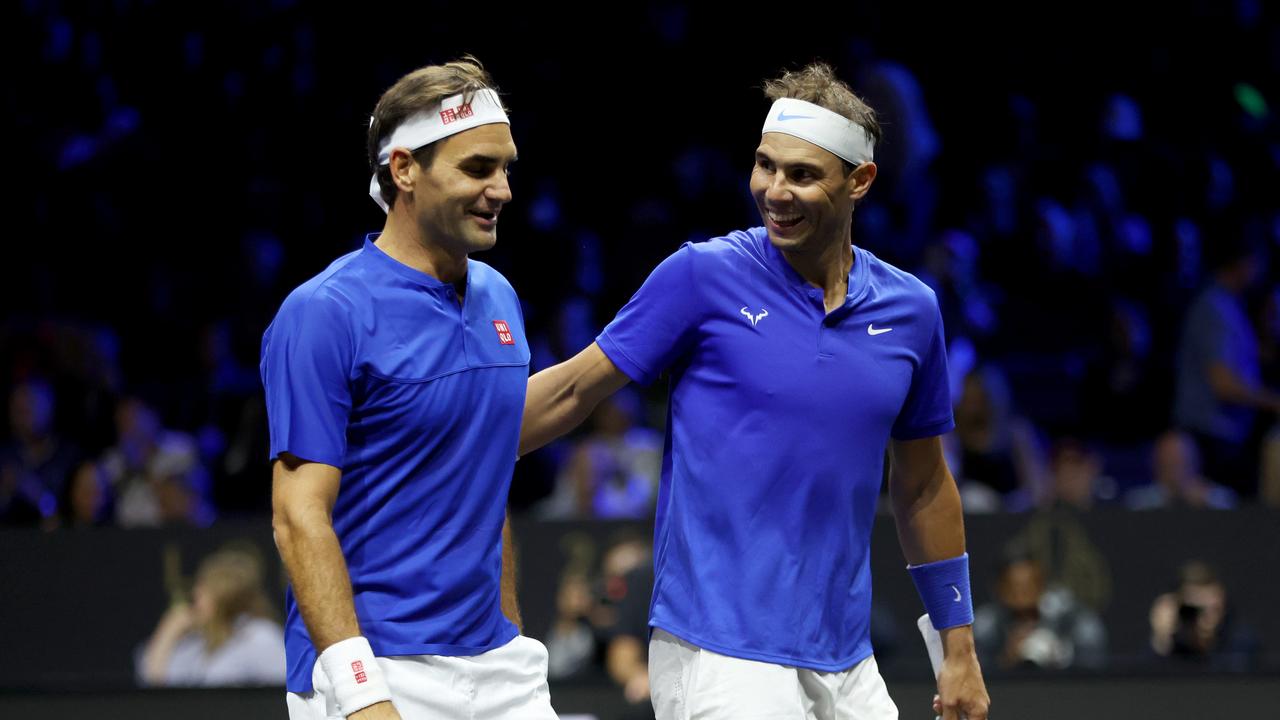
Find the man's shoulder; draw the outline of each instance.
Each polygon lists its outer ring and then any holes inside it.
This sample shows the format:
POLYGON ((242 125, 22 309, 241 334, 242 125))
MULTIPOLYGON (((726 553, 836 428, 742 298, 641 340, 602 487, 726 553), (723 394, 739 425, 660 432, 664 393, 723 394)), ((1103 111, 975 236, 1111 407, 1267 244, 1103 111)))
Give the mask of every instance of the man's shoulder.
POLYGON ((768 242, 766 230, 761 226, 742 230, 735 230, 723 235, 704 240, 688 241, 682 245, 681 249, 688 248, 690 252, 705 258, 731 260, 746 255, 756 256, 761 252, 761 242, 768 242))
POLYGON ((870 281, 880 293, 891 294, 895 300, 932 307, 936 307, 938 303, 934 290, 913 274, 877 257, 871 251, 859 247, 859 258, 867 262, 870 281))
POLYGON ((362 294, 358 287, 364 283, 353 270, 355 260, 359 254, 358 250, 338 258, 324 270, 296 287, 285 298, 276 317, 277 324, 282 320, 296 322, 320 320, 334 322, 350 316, 362 294))
POLYGON ((701 277, 731 275, 765 262, 761 243, 769 242, 764 228, 752 228, 744 230, 735 230, 724 235, 705 239, 686 241, 668 258, 667 262, 683 263, 701 277))
POLYGON ((496 293, 500 295, 507 294, 514 298, 516 294, 514 287, 504 275, 493 267, 479 260, 469 259, 468 264, 469 284, 472 289, 478 289, 485 292, 496 293))

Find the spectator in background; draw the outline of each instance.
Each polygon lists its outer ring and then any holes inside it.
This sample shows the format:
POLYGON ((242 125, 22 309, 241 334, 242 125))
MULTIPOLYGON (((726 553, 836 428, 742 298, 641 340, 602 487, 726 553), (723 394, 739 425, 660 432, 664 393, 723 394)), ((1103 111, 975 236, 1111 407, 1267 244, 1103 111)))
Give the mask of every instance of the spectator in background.
POLYGON ((649 638, 649 605, 654 583, 654 570, 649 544, 638 534, 622 534, 602 558, 604 601, 611 609, 601 630, 606 641, 605 666, 610 677, 622 688, 626 700, 633 705, 647 704, 650 699, 648 664, 649 638))
POLYGON ((97 463, 86 460, 79 465, 68 484, 61 507, 63 527, 72 528, 114 525, 114 495, 109 481, 97 463))
POLYGON ((1235 617, 1229 605, 1227 590, 1211 566, 1201 561, 1192 561, 1184 564, 1179 573, 1179 587, 1172 592, 1158 596, 1153 603, 1150 614, 1151 648, 1159 656, 1207 666, 1214 670, 1246 671, 1255 667, 1260 650, 1258 638, 1253 630, 1235 617))
POLYGON ((116 518, 122 527, 138 527, 176 524, 209 525, 214 513, 208 503, 208 473, 200 463, 198 447, 191 435, 162 428, 157 413, 141 399, 130 397, 120 401, 116 411, 117 444, 106 453, 101 464, 117 495, 116 518))
POLYGON ((556 490, 543 506, 543 517, 559 519, 612 518, 645 519, 653 516, 662 463, 662 435, 639 424, 642 408, 641 395, 629 388, 625 388, 602 402, 592 414, 592 431, 575 445, 557 481, 556 490))
POLYGON ((201 563, 191 594, 191 603, 177 601, 166 612, 140 654, 137 671, 140 682, 146 686, 223 686, 284 685, 285 667, 283 630, 272 616, 263 586, 263 568, 259 557, 245 550, 227 548, 211 555, 201 563))
POLYGON ((1109 333, 1102 351, 1089 363, 1081 390, 1083 424, 1096 437, 1107 442, 1122 445, 1148 442, 1168 423, 1168 379, 1152 361, 1152 328, 1146 311, 1141 304, 1125 299, 1117 299, 1111 304, 1109 333))
POLYGON ((1228 485, 1244 496, 1252 496, 1257 489, 1258 447, 1254 434, 1257 411, 1280 412, 1280 395, 1262 385, 1258 337, 1246 311, 1244 294, 1254 283, 1261 269, 1261 256, 1252 245, 1231 231, 1209 244, 1218 250, 1212 281, 1193 302, 1185 318, 1177 359, 1174 414, 1176 423, 1191 434, 1198 445, 1206 474, 1213 480, 1228 485))
POLYGON ((1193 440, 1184 432, 1171 430, 1158 437, 1152 452, 1152 483, 1133 489, 1124 498, 1125 507, 1137 510, 1146 510, 1177 507, 1219 509, 1235 508, 1238 502, 1236 494, 1228 488, 1204 478, 1200 471, 1198 452, 1193 440))
POLYGON ((598 636, 596 618, 600 608, 593 580, 596 572, 597 544, 586 532, 571 532, 561 537, 560 546, 566 560, 556 597, 556 614, 546 634, 544 642, 548 649, 548 677, 557 680, 584 680, 600 674, 601 667, 600 658, 601 649, 598 636))
POLYGON ((59 436, 54 429, 55 394, 51 386, 41 380, 29 380, 16 385, 9 397, 9 418, 12 436, 0 449, 0 525, 34 525, 56 520, 59 498, 63 495, 67 482, 77 463, 79 454, 73 445, 59 436))
POLYGON ((1048 586, 1040 564, 1026 555, 1019 555, 1007 560, 1001 571, 996 590, 996 602, 986 604, 975 612, 974 635, 983 668, 997 667, 1005 670, 1018 668, 1062 669, 1072 667, 1101 668, 1107 661, 1107 633, 1098 615, 1080 604, 1068 589, 1060 585, 1048 586))
POLYGON ((1043 499, 1042 506, 1066 509, 1070 511, 1089 511, 1096 503, 1113 500, 1116 494, 1114 481, 1103 473, 1103 461, 1098 452, 1087 444, 1070 437, 1058 440, 1052 452, 1050 476, 1051 475, 1050 493, 1043 499))
POLYGON ((1027 420, 1014 414, 1008 385, 1000 371, 993 366, 977 367, 965 376, 962 389, 955 407, 956 430, 951 436, 958 444, 956 476, 961 480, 960 488, 966 512, 998 511, 1008 497, 1016 492, 1030 501, 1042 493, 1044 470, 1034 430, 1027 420))
POLYGON ((556 681, 575 678, 588 672, 596 658, 598 648, 595 631, 590 621, 594 600, 589 579, 581 569, 569 568, 562 576, 556 599, 556 617, 544 640, 548 650, 548 678, 556 681))

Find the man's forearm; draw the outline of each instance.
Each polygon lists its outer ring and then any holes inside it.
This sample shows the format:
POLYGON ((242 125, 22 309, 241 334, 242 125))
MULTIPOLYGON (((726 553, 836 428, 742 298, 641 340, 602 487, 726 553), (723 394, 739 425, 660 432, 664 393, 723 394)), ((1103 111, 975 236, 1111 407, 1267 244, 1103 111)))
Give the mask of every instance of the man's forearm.
POLYGON ((901 547, 909 564, 917 565, 960 556, 965 552, 965 543, 962 506, 955 482, 940 456, 936 465, 917 477, 909 477, 898 474, 896 467, 890 482, 890 494, 901 547))
POLYGON ((522 456, 543 446, 571 430, 585 420, 594 406, 587 407, 576 394, 572 367, 567 363, 562 363, 535 374, 529 378, 518 453, 522 456))
POLYGON ((293 592, 301 614, 317 652, 322 652, 332 644, 361 634, 355 611, 348 569, 336 534, 327 519, 310 518, 300 520, 275 522, 276 543, 293 587, 293 592))
POLYGON ((625 385, 630 379, 617 369, 597 344, 593 343, 571 359, 535 374, 529 379, 523 416, 518 454, 524 455, 537 449, 568 432, 583 422, 602 400, 625 385))

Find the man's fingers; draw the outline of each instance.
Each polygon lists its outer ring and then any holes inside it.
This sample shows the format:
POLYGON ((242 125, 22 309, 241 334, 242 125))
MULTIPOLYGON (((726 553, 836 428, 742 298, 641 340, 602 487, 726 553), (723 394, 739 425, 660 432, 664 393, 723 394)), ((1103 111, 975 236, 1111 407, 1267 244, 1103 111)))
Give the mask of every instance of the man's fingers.
POLYGON ((978 701, 969 704, 963 716, 968 720, 988 720, 989 703, 978 701))

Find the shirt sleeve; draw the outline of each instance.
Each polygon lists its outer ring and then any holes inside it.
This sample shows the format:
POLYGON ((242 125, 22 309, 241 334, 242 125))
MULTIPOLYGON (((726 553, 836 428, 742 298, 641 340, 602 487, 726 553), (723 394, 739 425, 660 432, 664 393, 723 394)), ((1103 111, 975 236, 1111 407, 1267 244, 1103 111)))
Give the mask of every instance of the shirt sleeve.
POLYGON ((595 341, 618 369, 634 381, 644 384, 650 383, 691 347, 700 323, 701 305, 698 299, 694 274, 695 251, 690 243, 686 243, 657 266, 641 287, 595 341))
POLYGON ((907 396, 892 429, 892 437, 897 440, 914 440, 943 434, 954 429, 944 329, 940 311, 935 300, 933 306, 935 316, 933 332, 916 368, 913 372, 911 383, 907 396))
POLYGON ((354 356, 347 313, 340 302, 319 292, 307 295, 290 295, 263 337, 260 370, 265 391, 270 439, 270 456, 273 460, 286 451, 304 460, 342 467, 346 450, 346 429, 352 404, 350 375, 354 356))

